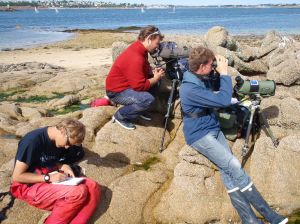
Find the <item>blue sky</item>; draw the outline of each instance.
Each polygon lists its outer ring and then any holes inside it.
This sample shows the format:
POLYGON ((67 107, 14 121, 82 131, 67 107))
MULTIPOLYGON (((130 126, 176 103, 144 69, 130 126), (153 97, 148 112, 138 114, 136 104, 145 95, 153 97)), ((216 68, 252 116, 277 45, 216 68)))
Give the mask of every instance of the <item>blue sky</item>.
POLYGON ((164 4, 185 5, 193 5, 197 6, 204 5, 219 5, 234 4, 243 5, 264 4, 270 4, 268 3, 277 4, 290 4, 295 3, 300 4, 300 0, 284 0, 286 1, 280 0, 264 0, 260 1, 256 0, 229 0, 225 1, 217 0, 200 0, 202 1, 196 0, 152 0, 148 1, 144 0, 110 0, 110 2, 119 3, 124 3, 122 2, 131 3, 142 3, 147 5, 152 4, 164 4))

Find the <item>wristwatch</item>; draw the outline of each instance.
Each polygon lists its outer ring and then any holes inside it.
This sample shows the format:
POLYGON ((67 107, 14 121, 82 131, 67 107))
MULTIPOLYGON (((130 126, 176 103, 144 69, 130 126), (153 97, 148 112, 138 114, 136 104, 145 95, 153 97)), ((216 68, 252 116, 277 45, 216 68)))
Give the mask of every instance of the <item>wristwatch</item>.
POLYGON ((50 178, 49 174, 45 174, 44 176, 44 180, 46 183, 50 183, 50 178))

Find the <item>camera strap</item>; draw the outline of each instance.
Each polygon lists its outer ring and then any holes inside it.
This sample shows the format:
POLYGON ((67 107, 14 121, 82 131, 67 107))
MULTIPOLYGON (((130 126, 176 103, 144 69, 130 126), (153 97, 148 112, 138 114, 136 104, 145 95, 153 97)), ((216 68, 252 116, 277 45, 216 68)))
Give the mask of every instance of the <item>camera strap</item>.
POLYGON ((195 119, 198 118, 209 115, 211 113, 210 110, 211 109, 206 108, 204 109, 200 112, 196 113, 185 113, 182 109, 182 113, 184 117, 191 118, 195 119))

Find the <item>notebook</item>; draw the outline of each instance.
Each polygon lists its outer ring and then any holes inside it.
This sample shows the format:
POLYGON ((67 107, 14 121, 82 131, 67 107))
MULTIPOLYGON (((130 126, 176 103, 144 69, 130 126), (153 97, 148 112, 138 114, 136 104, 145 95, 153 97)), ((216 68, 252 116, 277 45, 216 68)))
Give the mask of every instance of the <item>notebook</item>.
POLYGON ((83 177, 74 177, 76 178, 69 177, 71 178, 67 178, 66 180, 59 182, 54 182, 51 184, 62 185, 77 185, 81 183, 84 179, 83 177))
MULTIPOLYGON (((72 186, 80 184, 84 179, 83 177, 78 177, 72 178, 74 177, 69 177, 65 180, 60 182, 52 182, 52 184, 63 185, 70 185, 72 186)), ((59 172, 55 171, 48 174, 54 174, 59 172)))

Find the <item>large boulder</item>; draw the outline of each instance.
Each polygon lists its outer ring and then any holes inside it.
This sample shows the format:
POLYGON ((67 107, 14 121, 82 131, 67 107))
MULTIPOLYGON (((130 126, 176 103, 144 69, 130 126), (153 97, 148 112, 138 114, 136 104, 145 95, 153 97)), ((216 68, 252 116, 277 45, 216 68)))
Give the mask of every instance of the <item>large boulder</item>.
POLYGON ((76 95, 67 95, 62 98, 60 99, 54 99, 48 102, 48 106, 51 108, 59 109, 62 108, 72 105, 79 102, 79 97, 76 95))
POLYGON ((207 31, 207 32, 204 36, 205 43, 206 43, 208 47, 214 46, 218 46, 226 48, 232 51, 236 51, 239 50, 239 43, 236 41, 234 39, 228 32, 224 27, 216 26, 207 31))
POLYGON ((270 138, 264 137, 260 138, 256 143, 251 159, 251 164, 250 171, 254 182, 272 207, 280 209, 280 213, 285 214, 290 214, 300 208, 300 197, 299 193, 300 185, 300 173, 298 172, 300 169, 300 135, 291 135, 283 138, 277 148, 274 148, 270 138))
POLYGON ((0 168, 1 166, 1 165, 6 163, 11 160, 11 159, 15 157, 18 145, 18 141, 17 139, 9 138, 0 138, 0 168))
POLYGON ((180 152, 181 161, 175 168, 174 173, 174 177, 167 191, 162 196, 154 211, 154 215, 158 223, 208 223, 217 221, 223 223, 227 222, 230 220, 235 221, 239 220, 230 203, 229 197, 226 195, 226 191, 222 184, 219 172, 217 172, 212 164, 205 158, 194 150, 187 146, 185 146, 180 152))
POLYGON ((300 83, 300 43, 298 46, 294 45, 286 49, 287 48, 281 48, 277 51, 271 54, 269 58, 269 66, 270 68, 267 73, 267 78, 275 81, 276 83, 281 84, 288 86, 292 85, 296 83, 300 83))
POLYGON ((15 120, 10 118, 10 116, 6 114, 2 113, 0 113, 0 129, 1 129, 7 132, 11 133, 15 133, 15 132, 17 129, 18 121, 15 120))
POLYGON ((166 174, 160 171, 154 170, 149 172, 140 170, 124 176, 118 179, 108 186, 113 191, 112 197, 108 211, 109 215, 118 223, 127 223, 136 224, 143 223, 143 215, 144 209, 149 199, 162 185, 167 179, 166 174))
MULTIPOLYGON (((149 122, 138 120, 137 129, 129 131, 121 127, 115 123, 109 122, 106 124, 99 130, 95 139, 95 143, 91 151, 98 153, 102 158, 109 154, 115 154, 117 155, 121 154, 125 155, 129 158, 131 163, 139 162, 159 152, 160 145, 163 129, 162 127, 163 123, 163 118, 157 114, 152 115, 153 120, 149 122)), ((169 141, 169 135, 167 131, 166 135, 165 144, 167 145, 169 141)), ((115 160, 123 160, 121 156, 116 156, 115 160)))
POLYGON ((34 86, 30 91, 31 96, 32 95, 53 95, 53 93, 76 93, 85 89, 90 88, 96 85, 97 85, 97 81, 93 79, 87 74, 83 74, 79 72, 68 71, 68 73, 60 73, 56 76, 44 82, 39 85, 34 86))
POLYGON ((6 102, 2 102, 1 104, 0 102, 0 113, 6 114, 7 115, 14 119, 20 119, 22 116, 22 111, 19 106, 15 103, 6 102))
POLYGON ((82 117, 80 120, 86 127, 86 133, 85 142, 93 142, 96 134, 112 117, 116 109, 115 107, 107 106, 106 107, 102 107, 90 108, 84 110, 83 113, 82 117))
POLYGON ((274 125, 282 127, 289 129, 300 129, 300 117, 299 113, 300 109, 300 105, 299 101, 293 98, 289 97, 282 99, 283 100, 273 97, 272 97, 267 100, 263 100, 261 104, 261 108, 263 109, 263 112, 266 117, 267 118, 270 125, 274 125))
POLYGON ((24 118, 29 120, 37 118, 41 118, 47 115, 48 114, 47 110, 43 108, 38 108, 37 106, 37 108, 21 106, 20 108, 22 112, 22 115, 24 118))
POLYGON ((23 88, 27 88, 46 81, 56 76, 60 72, 64 71, 64 68, 58 66, 52 65, 46 63, 28 62, 17 64, 0 64, 0 71, 2 79, 0 85, 0 90, 5 91, 10 89, 19 90, 23 88))
POLYGON ((112 45, 112 58, 114 62, 120 54, 129 46, 128 43, 123 42, 119 41, 115 42, 112 45))

